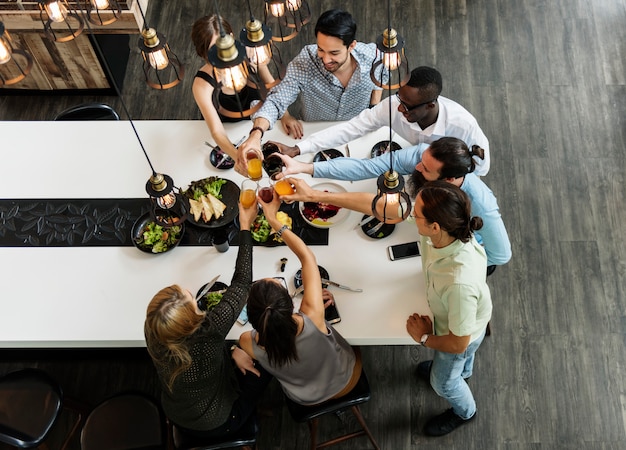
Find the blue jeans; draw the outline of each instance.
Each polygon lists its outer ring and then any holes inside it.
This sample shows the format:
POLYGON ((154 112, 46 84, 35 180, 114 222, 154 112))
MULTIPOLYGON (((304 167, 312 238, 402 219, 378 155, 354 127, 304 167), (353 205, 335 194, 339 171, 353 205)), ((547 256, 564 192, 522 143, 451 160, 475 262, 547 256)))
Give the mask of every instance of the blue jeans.
POLYGON ((475 353, 483 340, 485 332, 481 336, 469 344, 464 353, 457 354, 435 351, 430 377, 430 383, 435 392, 441 397, 447 400, 451 405, 455 414, 464 419, 469 419, 476 413, 476 403, 469 387, 463 378, 469 378, 472 374, 475 353))

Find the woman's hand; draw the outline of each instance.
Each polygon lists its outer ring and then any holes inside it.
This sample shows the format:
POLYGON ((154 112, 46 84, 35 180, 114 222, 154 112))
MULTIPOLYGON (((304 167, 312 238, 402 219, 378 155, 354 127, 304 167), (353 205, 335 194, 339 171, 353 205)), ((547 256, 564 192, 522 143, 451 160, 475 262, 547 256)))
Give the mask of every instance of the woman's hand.
POLYGON ((283 154, 279 154, 280 159, 282 160, 284 165, 284 169, 276 177, 276 179, 280 179, 287 175, 298 174, 304 173, 305 174, 313 175, 314 168, 312 163, 306 163, 296 160, 289 156, 283 154))
POLYGON ((238 369, 245 375, 247 371, 252 373, 259 377, 261 376, 260 372, 256 369, 254 361, 245 351, 238 347, 235 347, 231 354, 231 356, 235 362, 238 369))
POLYGON ((287 135, 291 136, 295 139, 301 139, 303 136, 303 127, 301 122, 289 114, 285 114, 280 120, 283 127, 287 135))
POLYGON ((252 151, 256 153, 261 160, 263 160, 263 157, 261 149, 261 142, 259 138, 255 137, 256 133, 252 135, 237 148, 237 156, 235 160, 235 168, 236 172, 246 177, 248 176, 247 167, 248 160, 247 159, 247 153, 252 151))
POLYGON ((271 226, 274 230, 278 230, 282 227, 282 223, 277 220, 276 216, 281 204, 281 201, 277 193, 274 190, 272 201, 267 203, 262 200, 258 195, 257 200, 261 206, 263 210, 265 216, 271 226))
POLYGON ((238 204, 239 210, 239 214, 240 230, 250 230, 252 224, 256 218, 258 211, 257 202, 255 201, 254 205, 248 208, 244 208, 240 202, 238 204))
POLYGON ((327 308, 335 303, 334 298, 334 294, 333 296, 332 292, 325 288, 323 288, 322 293, 322 297, 324 304, 324 308, 327 308))
POLYGON ((432 334, 433 330, 432 325, 432 321, 428 315, 420 315, 415 313, 408 317, 407 324, 407 331, 414 340, 419 343, 421 338, 425 334, 432 334))
POLYGON ((299 178, 293 177, 289 179, 290 183, 295 187, 295 193, 293 194, 280 196, 281 200, 285 201, 287 203, 291 203, 295 201, 314 202, 314 195, 316 191, 309 186, 305 181, 299 178))

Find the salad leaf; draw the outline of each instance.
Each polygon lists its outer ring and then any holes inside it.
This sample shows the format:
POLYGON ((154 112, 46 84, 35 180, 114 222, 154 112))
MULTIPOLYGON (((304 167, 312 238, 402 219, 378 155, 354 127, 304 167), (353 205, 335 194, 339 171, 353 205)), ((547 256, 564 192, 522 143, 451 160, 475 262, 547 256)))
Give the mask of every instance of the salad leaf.
POLYGON ((258 242, 263 243, 267 241, 270 235, 271 231, 271 227, 269 223, 263 213, 260 213, 255 219, 253 223, 251 229, 252 238, 258 242))
POLYGON ((221 300, 223 296, 224 295, 218 292, 209 292, 205 297, 207 301, 207 310, 213 307, 218 304, 221 300))
POLYGON ((166 229, 154 222, 148 222, 142 233, 141 237, 137 240, 137 244, 144 248, 148 248, 154 253, 159 253, 167 251, 172 246, 180 239, 182 227, 180 226, 174 226, 166 229))
POLYGON ((222 186, 227 183, 227 180, 216 177, 211 177, 192 182, 191 183, 188 190, 184 193, 195 200, 199 200, 201 196, 208 194, 212 195, 218 199, 223 198, 220 192, 222 186))
POLYGON ((222 184, 223 186, 227 182, 225 179, 217 178, 212 181, 206 183, 205 186, 205 190, 206 190, 208 194, 210 194, 219 199, 223 198, 222 197, 221 192, 220 194, 222 184))

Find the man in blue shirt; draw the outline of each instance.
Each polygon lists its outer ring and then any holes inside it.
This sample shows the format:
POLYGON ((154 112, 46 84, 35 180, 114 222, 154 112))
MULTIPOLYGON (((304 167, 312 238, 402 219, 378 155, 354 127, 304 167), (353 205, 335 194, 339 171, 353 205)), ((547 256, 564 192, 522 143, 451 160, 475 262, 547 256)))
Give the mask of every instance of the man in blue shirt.
MULTIPOLYGON (((481 179, 472 173, 476 165, 473 157, 484 157, 481 147, 475 146, 470 151, 462 140, 446 136, 430 144, 422 144, 393 152, 393 167, 401 175, 411 175, 411 184, 415 191, 421 182, 442 179, 456 185, 469 196, 472 206, 472 215, 482 217, 483 227, 475 232, 476 240, 484 246, 487 256, 489 266, 503 265, 511 259, 511 247, 507 232, 501 217, 496 199, 493 193, 481 179)), ((286 167, 282 174, 308 173, 316 178, 328 178, 353 181, 377 177, 389 169, 389 154, 370 159, 338 158, 328 161, 312 163, 303 163, 287 156, 281 155, 286 167)), ((374 197, 374 193, 332 193, 312 190, 303 182, 295 178, 290 178, 296 185, 297 194, 282 197, 286 200, 324 202, 351 209, 367 214, 371 214, 371 204, 374 197)))

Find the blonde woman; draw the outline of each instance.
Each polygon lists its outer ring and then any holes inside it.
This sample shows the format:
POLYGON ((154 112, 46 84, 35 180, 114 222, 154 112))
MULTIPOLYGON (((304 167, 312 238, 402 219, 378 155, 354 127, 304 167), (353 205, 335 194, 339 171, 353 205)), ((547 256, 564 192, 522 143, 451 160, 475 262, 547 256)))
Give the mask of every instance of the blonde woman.
POLYGON ((271 377, 264 370, 255 368, 253 360, 238 348, 229 349, 225 342, 225 337, 235 322, 245 303, 252 278, 252 238, 249 230, 257 212, 257 208, 243 208, 239 205, 240 224, 239 245, 236 268, 230 286, 223 296, 222 301, 207 312, 200 311, 192 293, 175 285, 163 289, 156 294, 148 306, 144 330, 148 350, 157 371, 162 387, 161 401, 166 415, 185 433, 201 437, 225 434, 238 429, 252 413, 260 396, 271 377))

